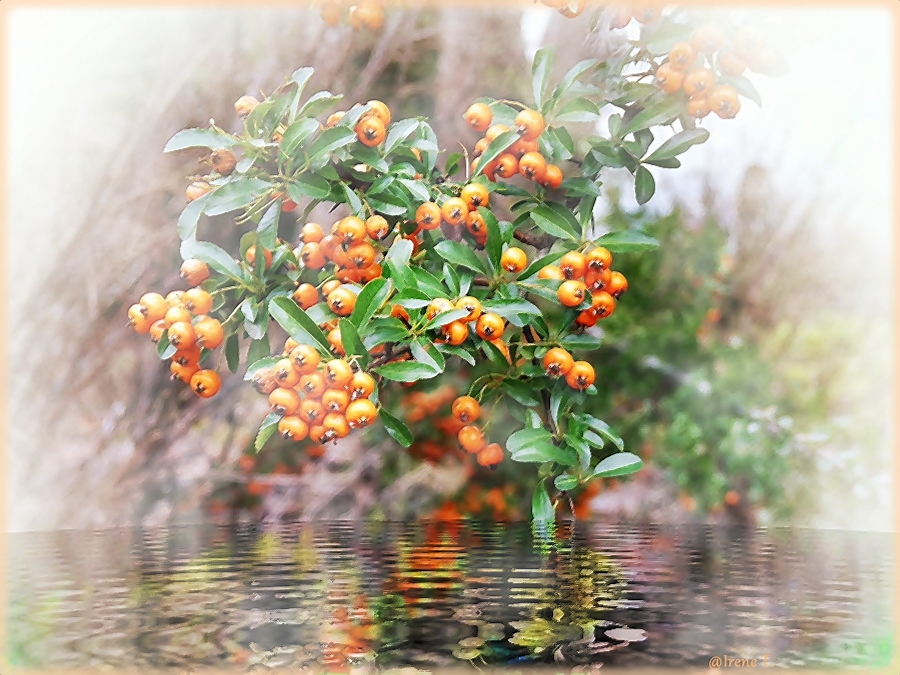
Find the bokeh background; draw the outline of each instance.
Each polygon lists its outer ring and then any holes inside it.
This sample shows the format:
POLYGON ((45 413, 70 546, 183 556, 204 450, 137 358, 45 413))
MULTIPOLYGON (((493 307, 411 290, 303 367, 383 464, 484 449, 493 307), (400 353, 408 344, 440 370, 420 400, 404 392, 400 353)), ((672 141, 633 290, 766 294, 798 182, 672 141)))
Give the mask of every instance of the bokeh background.
MULTIPOLYGON (((324 26, 316 7, 233 9, 13 8, 7 24, 9 181, 7 216, 8 359, 7 526, 12 531, 186 523, 233 517, 400 518, 432 513, 443 506, 496 518, 518 516, 526 484, 512 473, 474 474, 440 445, 408 451, 378 438, 330 446, 326 457, 314 463, 278 444, 244 462, 266 403, 234 375, 217 398, 204 402, 167 380, 168 371, 148 344, 125 327, 125 311, 144 291, 180 288, 176 222, 197 157, 188 152, 163 155, 162 148, 175 131, 215 120, 234 126, 233 101, 242 94, 269 93, 301 64, 317 68, 310 88, 345 93, 347 102, 381 98, 400 116, 429 115, 445 149, 475 142, 459 116, 478 95, 528 97, 531 56, 540 45, 554 47, 558 74, 579 59, 606 55, 633 30, 610 32, 602 7, 568 20, 540 3, 492 7, 389 7, 384 25, 375 32, 324 26)), ((610 170, 604 185, 606 215, 611 223, 637 218, 663 243, 659 251, 620 259, 632 289, 605 325, 602 414, 647 465, 634 479, 599 484, 578 501, 581 515, 875 530, 891 530, 892 270, 893 17, 888 9, 813 8, 725 13, 761 27, 791 66, 783 78, 752 77, 764 101, 760 109, 746 99, 736 120, 705 119, 711 140, 685 154, 682 170, 655 172, 658 194, 639 210, 628 178, 610 170)))

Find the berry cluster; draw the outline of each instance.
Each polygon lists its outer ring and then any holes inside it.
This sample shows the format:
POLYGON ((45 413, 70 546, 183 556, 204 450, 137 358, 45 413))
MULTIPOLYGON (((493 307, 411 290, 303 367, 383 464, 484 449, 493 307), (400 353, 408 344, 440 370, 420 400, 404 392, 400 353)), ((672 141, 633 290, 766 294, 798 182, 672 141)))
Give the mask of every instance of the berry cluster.
POLYGON ((454 401, 451 408, 453 417, 467 425, 460 429, 457 436, 460 446, 469 453, 475 455, 479 465, 493 469, 503 460, 504 454, 502 447, 496 443, 488 444, 481 429, 472 423, 479 418, 481 410, 479 402, 471 396, 461 396, 454 401))
POLYGON ((166 297, 154 292, 145 293, 128 311, 129 324, 138 334, 149 334, 152 342, 158 343, 165 338, 172 352, 170 368, 172 379, 181 381, 189 386, 201 398, 213 397, 220 389, 221 379, 215 370, 201 368, 201 363, 210 352, 221 345, 225 338, 223 325, 209 314, 213 307, 213 297, 200 286, 209 276, 208 266, 202 261, 190 259, 183 263, 181 274, 192 287, 185 291, 178 290, 170 292, 166 297))
POLYGON ((263 369, 254 374, 254 385, 260 393, 267 395, 272 412, 282 417, 278 423, 278 433, 286 439, 301 441, 308 438, 319 445, 345 437, 353 430, 368 426, 378 417, 378 409, 369 397, 375 392, 375 380, 366 372, 354 369, 350 362, 342 359, 331 359, 324 363, 318 351, 308 345, 298 344, 289 337, 280 360, 270 369, 263 369))
POLYGON ((731 84, 716 82, 723 77, 740 77, 748 67, 756 73, 773 73, 778 67, 778 55, 753 29, 745 28, 738 30, 728 44, 725 31, 716 24, 708 23, 700 26, 695 30, 690 40, 675 44, 669 52, 666 61, 656 69, 655 80, 660 89, 671 94, 682 91, 688 95, 687 111, 690 116, 700 119, 712 112, 725 120, 735 117, 741 106, 736 89, 731 84))
POLYGON ((595 372, 593 366, 585 361, 575 361, 568 351, 560 347, 554 347, 547 351, 542 360, 543 367, 547 375, 551 377, 564 377, 570 387, 577 390, 585 390, 595 382, 595 372))
POLYGON ((623 274, 611 269, 612 256, 609 250, 598 245, 583 253, 577 250, 568 252, 561 257, 558 265, 547 265, 540 270, 538 278, 548 280, 558 280, 562 282, 557 290, 558 300, 566 307, 578 307, 591 293, 591 307, 583 310, 576 319, 577 324, 589 327, 594 326, 598 320, 610 316, 615 309, 617 300, 627 289, 627 280, 623 274))
MULTIPOLYGON (((563 179, 561 169, 553 164, 549 164, 544 156, 539 150, 539 139, 545 128, 544 118, 541 113, 532 109, 525 108, 516 115, 513 126, 519 138, 511 143, 504 151, 484 166, 483 173, 489 180, 494 181, 498 178, 509 179, 518 174, 536 182, 546 188, 559 188, 563 179)), ((472 170, 476 169, 479 157, 484 153, 492 142, 502 134, 511 130, 506 124, 492 124, 493 114, 490 106, 484 103, 476 102, 469 107, 464 115, 465 120, 475 131, 484 132, 484 137, 477 142, 474 148, 472 170)))

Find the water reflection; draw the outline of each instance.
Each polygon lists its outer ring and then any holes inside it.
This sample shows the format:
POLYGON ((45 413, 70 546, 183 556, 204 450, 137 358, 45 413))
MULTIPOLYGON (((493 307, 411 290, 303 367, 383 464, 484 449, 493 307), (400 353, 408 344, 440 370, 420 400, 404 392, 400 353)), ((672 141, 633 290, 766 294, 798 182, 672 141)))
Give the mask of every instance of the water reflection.
POLYGON ((211 527, 9 535, 9 658, 13 665, 31 668, 282 666, 339 672, 374 669, 552 665, 560 673, 588 664, 707 666, 712 655, 765 659, 772 665, 879 665, 891 658, 891 540, 887 535, 800 531, 747 532, 685 527, 661 529, 584 523, 554 532, 548 540, 535 539, 528 525, 454 522, 417 524, 340 522, 285 525, 275 529, 211 527))

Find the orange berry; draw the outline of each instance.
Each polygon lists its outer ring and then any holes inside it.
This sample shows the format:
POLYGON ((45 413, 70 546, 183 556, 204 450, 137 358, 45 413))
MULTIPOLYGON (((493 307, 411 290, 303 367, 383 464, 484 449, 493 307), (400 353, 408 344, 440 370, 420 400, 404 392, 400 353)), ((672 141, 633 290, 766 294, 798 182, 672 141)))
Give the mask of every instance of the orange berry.
POLYGON ((458 320, 449 323, 442 327, 442 331, 447 337, 447 341, 452 345, 458 346, 465 342, 468 337, 468 326, 462 321, 458 320))
POLYGON ((312 284, 306 283, 302 283, 295 291, 292 296, 293 300, 304 310, 308 309, 318 303, 319 299, 319 294, 316 288, 312 284))
POLYGON ((180 290, 176 290, 169 293, 165 298, 169 308, 178 306, 182 306, 183 302, 184 291, 180 290))
POLYGON ((606 291, 600 290, 592 294, 592 302, 591 311, 599 318, 605 318, 612 314, 616 306, 616 302, 612 295, 606 291))
POLYGON ((200 370, 198 363, 194 362, 186 364, 181 364, 174 361, 170 364, 171 380, 179 380, 186 384, 190 384, 192 376, 200 370))
POLYGON ((460 319, 460 322, 467 323, 478 319, 482 312, 482 306, 480 301, 476 298, 472 296, 464 296, 457 301, 454 306, 458 309, 465 309, 469 314, 460 319))
MULTIPOLYGON (((320 422, 326 415, 326 411, 325 407, 320 399, 310 397, 304 400, 300 403, 298 415, 310 425, 320 422)), ((324 398, 325 391, 321 394, 324 398)))
POLYGON ((503 153, 497 157, 496 161, 497 163, 495 171, 496 175, 502 178, 510 178, 518 173, 518 161, 514 155, 510 153, 503 153))
POLYGON ((186 349, 195 344, 197 338, 192 323, 185 321, 178 321, 169 326, 168 331, 169 342, 177 348, 182 349, 186 349))
POLYGON ((569 280, 583 277, 587 266, 587 261, 585 256, 581 253, 577 251, 570 251, 563 255, 560 259, 558 266, 564 277, 569 280))
POLYGON ((577 280, 567 280, 562 283, 557 291, 559 301, 566 307, 576 307, 582 303, 586 294, 586 287, 583 281, 577 280))
POLYGON ((556 265, 548 265, 540 269, 538 276, 539 279, 556 280, 565 280, 565 276, 560 268, 556 265))
POLYGON ((451 410, 452 416, 462 422, 472 422, 478 419, 480 412, 480 405, 476 399, 470 396, 462 396, 455 399, 452 405, 451 410))
POLYGON ((385 138, 386 134, 386 130, 384 122, 376 116, 365 117, 358 122, 355 129, 358 140, 364 145, 368 147, 374 147, 380 144, 385 138))
MULTIPOLYGON (((158 343, 167 329, 164 320, 160 319, 148 327, 152 343, 158 343)), ((141 315, 141 320, 145 322, 146 318, 141 315)))
POLYGON ((526 108, 518 113, 515 119, 514 123, 516 130, 522 139, 528 141, 536 140, 543 132, 545 125, 543 117, 540 112, 526 108))
POLYGON ((699 96, 690 98, 686 107, 686 111, 692 118, 701 119, 705 117, 709 114, 710 110, 708 99, 706 96, 699 96))
POLYGON ((325 378, 321 372, 314 372, 302 376, 298 384, 298 389, 306 396, 311 399, 316 399, 320 398, 326 389, 325 378))
POLYGON ((521 156, 519 163, 519 173, 527 179, 539 182, 543 179, 547 169, 547 164, 546 160, 542 154, 538 152, 527 152, 521 156))
POLYGON ((585 256, 588 267, 593 270, 599 271, 605 269, 609 269, 612 263, 612 255, 610 251, 604 247, 598 246, 589 251, 585 256))
POLYGON ((595 373, 593 367, 588 363, 584 361, 576 361, 566 375, 566 381, 569 386, 574 389, 583 390, 592 385, 595 380, 595 373))
POLYGON ((151 323, 164 318, 170 308, 165 298, 161 294, 151 292, 143 295, 140 299, 138 304, 143 308, 141 311, 151 323))
POLYGON ((485 447, 486 442, 480 429, 473 425, 469 425, 462 428, 458 433, 458 440, 461 446, 469 453, 476 454, 485 447))
POLYGON ((145 308, 139 304, 133 304, 128 311, 128 316, 129 320, 128 325, 134 329, 138 334, 145 334, 149 332, 153 323, 147 316, 145 308))
POLYGON ((442 217, 441 209, 435 202, 425 202, 418 207, 415 214, 415 220, 418 226, 424 230, 430 230, 439 227, 442 217))
POLYGON ((463 224, 469 211, 468 206, 462 198, 456 197, 451 197, 445 201, 441 207, 441 215, 444 221, 453 226, 459 226, 463 224))
POLYGON ((700 26, 695 30, 691 39, 691 44, 700 52, 707 54, 711 54, 717 51, 721 47, 725 40, 725 35, 722 29, 716 24, 708 23, 700 26))
POLYGON ((543 357, 542 364, 546 373, 551 377, 557 377, 567 374, 574 363, 574 359, 568 351, 559 347, 553 347, 543 357))
MULTIPOLYGON (((249 247, 245 253, 245 257, 247 261, 251 266, 255 266, 256 258, 256 246, 254 245, 249 247)), ((265 261, 265 269, 269 269, 272 263, 273 256, 271 251, 263 249, 265 261)))
POLYGON ((295 415, 283 416, 278 425, 278 432, 283 438, 298 441, 305 439, 308 435, 309 427, 301 418, 295 415))
POLYGON ((498 137, 505 132, 509 131, 509 127, 503 124, 495 124, 490 126, 485 133, 485 139, 490 143, 494 141, 498 137))
POLYGON ((289 352, 289 357, 292 366, 297 373, 302 376, 316 371, 321 360, 319 353, 316 349, 308 345, 298 345, 289 352))
MULTIPOLYGON (((364 242, 367 235, 366 226, 365 222, 356 216, 348 216, 335 223, 333 230, 333 234, 337 237, 339 241, 348 246, 364 242)), ((330 257, 334 258, 334 253, 340 248, 335 246, 330 257)))
POLYGON ((339 288, 344 284, 335 278, 324 283, 321 288, 321 292, 323 296, 327 298, 330 293, 339 288))
POLYGON ((675 69, 684 71, 694 64, 697 57, 697 53, 694 47, 689 42, 679 42, 668 52, 668 61, 675 69))
POLYGON ((191 288, 186 291, 183 297, 183 301, 185 308, 195 315, 204 315, 211 311, 213 304, 212 296, 206 291, 201 288, 191 288))
POLYGON ((379 240, 387 236, 390 230, 389 222, 382 216, 377 214, 372 216, 365 221, 366 232, 369 237, 375 240, 379 240))
POLYGON ((476 333, 482 338, 486 340, 492 340, 501 337, 505 328, 505 324, 503 318, 494 313, 488 312, 480 315, 476 324, 476 333))
POLYGON ((356 371, 352 376, 348 385, 348 388, 352 401, 360 398, 367 398, 375 391, 375 382, 373 377, 367 373, 362 371, 356 371))
POLYGON ((677 69, 668 63, 665 63, 656 70, 655 80, 658 87, 666 93, 675 93, 681 89, 685 76, 684 72, 677 69))
POLYGON ((206 263, 197 259, 188 259, 183 262, 180 271, 180 276, 186 280, 189 285, 194 286, 198 286, 210 277, 210 272, 206 263))
POLYGON ((353 374, 353 370, 349 363, 341 359, 334 359, 329 361, 325 365, 325 381, 329 388, 341 388, 346 386, 350 381, 353 374))
POLYGON ((326 120, 325 124, 326 128, 332 128, 336 126, 340 121, 346 113, 346 111, 338 111, 331 114, 326 120))
POLYGON ((713 87, 709 92, 707 96, 711 111, 715 113, 722 119, 731 119, 740 111, 740 102, 736 90, 729 85, 720 84, 713 87))
POLYGON ((319 243, 325 236, 323 228, 318 223, 309 222, 304 224, 300 231, 300 240, 304 243, 319 243))
POLYGON ((623 293, 627 291, 628 285, 626 277, 621 273, 617 271, 611 271, 610 280, 605 290, 610 293, 613 297, 618 299, 623 293))
POLYGON ((195 341, 199 346, 208 349, 215 349, 221 345, 224 340, 224 329, 220 321, 212 317, 202 315, 194 325, 194 329, 197 340, 195 341))
POLYGON ((554 189, 558 189, 561 185, 563 180, 563 176, 560 168, 556 165, 552 164, 548 164, 545 171, 543 178, 538 180, 539 184, 545 188, 554 189))
POLYGON ((342 389, 329 389, 322 395, 321 403, 327 412, 343 412, 347 407, 350 402, 350 393, 342 389))
POLYGON ((199 370, 192 375, 190 382, 190 386, 193 392, 202 398, 209 398, 217 394, 221 386, 221 379, 217 372, 213 370, 205 369, 207 370, 199 370))
POLYGON ((435 298, 428 306, 426 310, 426 317, 429 321, 439 314, 454 309, 454 304, 445 298, 435 298))
POLYGON ((332 352, 340 356, 344 356, 346 353, 342 343, 341 333, 339 327, 335 327, 330 329, 327 336, 328 341, 332 348, 332 352))
POLYGON ((300 395, 293 389, 286 387, 278 387, 269 394, 269 404, 276 415, 293 415, 300 406, 300 395))
POLYGON ((322 421, 322 425, 327 430, 333 433, 335 438, 344 438, 351 432, 351 428, 347 419, 343 413, 327 413, 322 421))
POLYGON ((199 364, 201 353, 200 347, 194 344, 189 347, 177 350, 171 359, 175 362, 183 366, 186 366, 190 364, 199 364))
POLYGON ((485 446, 482 450, 477 453, 477 461, 479 465, 493 469, 503 460, 504 453, 500 445, 496 443, 492 443, 485 446))
POLYGON ((461 191, 460 197, 466 205, 469 211, 474 211, 480 206, 487 207, 489 203, 489 191, 486 186, 480 183, 468 183, 461 191))
POLYGON ((351 428, 360 428, 368 425, 375 420, 378 414, 378 410, 373 402, 367 398, 361 398, 351 402, 347 407, 346 412, 346 419, 351 428))
POLYGON ((478 132, 482 132, 488 129, 492 120, 492 111, 488 105, 484 103, 473 103, 466 111, 463 116, 469 126, 478 132))
POLYGON ((277 383, 280 387, 291 388, 296 386, 300 380, 300 373, 294 368, 292 359, 288 358, 282 358, 275 364, 273 372, 277 383))
POLYGON ((500 264, 503 269, 511 273, 518 273, 525 269, 527 265, 527 255, 523 249, 516 247, 508 247, 502 254, 500 264))
POLYGON ((683 84, 683 89, 689 96, 694 97, 701 96, 707 93, 715 82, 715 74, 711 70, 704 68, 699 68, 690 72, 685 76, 683 84))
POLYGON ((389 126, 391 122, 391 115, 390 110, 386 104, 379 100, 371 100, 366 104, 372 109, 363 116, 373 115, 379 118, 385 127, 389 126))
POLYGON ((466 219, 466 230, 471 234, 479 239, 482 235, 486 236, 487 228, 486 222, 479 212, 474 210, 470 211, 466 219))

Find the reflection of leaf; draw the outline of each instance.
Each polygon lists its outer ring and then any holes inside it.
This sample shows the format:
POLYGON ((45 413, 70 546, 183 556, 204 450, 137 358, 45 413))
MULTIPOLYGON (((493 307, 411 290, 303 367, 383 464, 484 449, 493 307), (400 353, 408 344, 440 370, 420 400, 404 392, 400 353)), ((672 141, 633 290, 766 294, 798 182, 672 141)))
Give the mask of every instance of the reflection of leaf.
POLYGON ((580 626, 553 622, 539 618, 526 621, 509 623, 516 632, 509 640, 510 643, 528 648, 536 653, 542 652, 554 644, 576 640, 582 638, 582 630, 580 626))
POLYGON ((481 650, 476 648, 458 648, 452 651, 453 656, 459 659, 464 660, 471 660, 476 658, 481 655, 481 650))

